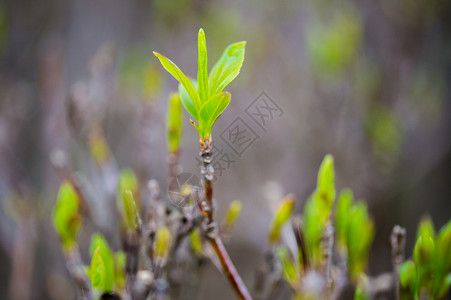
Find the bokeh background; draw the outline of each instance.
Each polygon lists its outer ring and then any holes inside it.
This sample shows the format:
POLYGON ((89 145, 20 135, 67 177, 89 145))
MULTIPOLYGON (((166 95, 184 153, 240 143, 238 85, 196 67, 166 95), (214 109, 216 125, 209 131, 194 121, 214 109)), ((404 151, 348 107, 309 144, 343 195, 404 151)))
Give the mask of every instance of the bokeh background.
MULTIPOLYGON (((148 179, 157 179, 165 191, 168 180, 165 132, 166 107, 169 93, 177 88, 177 82, 165 72, 151 53, 155 50, 169 57, 193 78, 197 70, 197 31, 201 26, 206 32, 210 67, 229 43, 247 40, 245 61, 240 76, 226 89, 232 93, 232 102, 213 128, 213 139, 222 150, 231 152, 218 136, 239 115, 260 136, 216 181, 217 216, 221 218, 230 202, 236 199, 243 201, 243 211, 227 247, 246 284, 252 287, 256 267, 262 262, 267 243, 267 230, 276 204, 287 192, 297 195, 296 211, 301 212, 305 201, 315 187, 318 167, 325 154, 332 153, 335 159, 337 188, 351 187, 357 198, 365 198, 376 223, 376 235, 370 254, 369 275, 376 275, 391 270, 389 235, 393 226, 399 224, 407 228, 407 256, 411 254, 417 223, 424 214, 431 214, 437 229, 451 218, 451 2, 444 0, 249 0, 245 1, 231 0, 76 0, 7 0, 0 3, 0 291, 1 299, 74 299, 75 291, 67 272, 57 236, 51 224, 51 213, 63 175, 55 166, 65 162, 87 194, 94 221, 85 219, 80 237, 83 258, 88 261, 89 236, 95 230, 104 232, 115 250, 120 247, 119 237, 107 227, 115 219, 105 197, 106 191, 114 187, 116 170, 130 168, 136 172, 144 190, 148 179), (283 109, 283 115, 273 119, 263 131, 245 113, 245 109, 263 92, 283 109), (114 158, 106 169, 98 166, 90 153, 98 141, 101 154, 103 137, 114 158)), ((199 299, 232 299, 233 294, 223 277, 212 265, 207 265, 199 290, 199 299)), ((184 171, 197 174, 198 137, 185 112, 181 161, 184 171)))

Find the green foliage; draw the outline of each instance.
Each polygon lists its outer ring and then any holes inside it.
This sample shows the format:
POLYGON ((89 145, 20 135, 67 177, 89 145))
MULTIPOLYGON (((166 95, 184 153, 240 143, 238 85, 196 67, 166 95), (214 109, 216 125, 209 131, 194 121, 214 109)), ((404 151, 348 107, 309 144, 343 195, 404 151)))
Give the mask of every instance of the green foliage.
POLYGON ((354 196, 352 190, 348 189, 343 189, 340 193, 337 201, 336 210, 335 217, 336 215, 335 222, 335 228, 337 236, 337 245, 340 250, 346 250, 347 236, 348 225, 350 218, 349 214, 351 207, 354 200, 354 196))
POLYGON ((362 202, 359 202, 352 206, 349 212, 349 221, 347 231, 347 257, 348 269, 350 276, 354 279, 366 269, 370 247, 374 237, 374 226, 373 222, 368 215, 366 203, 362 202))
POLYGON ((232 202, 231 202, 226 213, 223 223, 225 227, 229 228, 233 228, 241 212, 242 208, 242 204, 240 201, 236 200, 232 202))
POLYGON ((296 265, 293 261, 288 250, 285 246, 281 246, 277 248, 277 252, 276 253, 279 260, 281 264, 282 270, 283 275, 285 279, 290 285, 294 286, 299 282, 300 278, 300 274, 296 265))
POLYGON ((170 153, 174 153, 178 152, 181 143, 182 135, 182 110, 180 97, 178 93, 172 93, 169 98, 168 108, 167 115, 166 123, 168 143, 168 150, 170 153))
POLYGON ((288 221, 292 214, 295 200, 293 195, 290 194, 285 198, 279 206, 275 214, 270 227, 269 232, 269 240, 270 244, 274 244, 278 242, 280 238, 280 232, 283 225, 288 221))
POLYGON ((164 258, 166 257, 170 249, 171 243, 171 234, 170 229, 164 226, 159 228, 158 229, 155 236, 154 253, 154 257, 164 258))
POLYGON ((331 212, 335 196, 334 177, 334 166, 333 157, 330 155, 326 155, 320 167, 318 175, 317 187, 310 198, 307 201, 304 208, 303 220, 304 224, 303 229, 307 247, 309 250, 312 262, 316 266, 322 263, 322 257, 320 247, 320 243, 321 237, 330 219, 331 212))
POLYGON ((418 298, 425 290, 433 298, 443 298, 449 290, 451 283, 451 260, 450 256, 451 250, 451 220, 443 226, 436 236, 434 226, 430 217, 424 217, 421 221, 417 231, 417 238, 413 252, 413 261, 407 261, 401 267, 399 277, 403 288, 410 292, 410 297, 418 298))
POLYGON ((53 224, 61 239, 62 246, 65 251, 69 251, 72 247, 76 246, 76 239, 81 226, 81 217, 78 212, 79 204, 79 198, 71 183, 65 180, 60 187, 56 204, 53 211, 53 224))
POLYGON ((114 279, 114 262, 113 255, 105 238, 100 234, 93 234, 91 237, 90 249, 89 250, 92 259, 98 248, 99 253, 105 267, 105 278, 104 291, 109 291, 109 292, 113 291, 114 279))
POLYGON ((207 64, 207 50, 204 30, 200 29, 198 35, 198 68, 197 83, 186 76, 171 60, 156 52, 154 54, 159 60, 163 67, 176 79, 180 82, 179 88, 179 92, 183 106, 198 123, 197 126, 191 119, 191 122, 197 129, 202 140, 211 139, 211 131, 214 124, 219 115, 223 112, 230 102, 230 93, 222 93, 223 89, 238 75, 244 60, 245 46, 245 42, 241 42, 233 44, 226 48, 222 56, 212 69, 210 75, 208 75, 207 64))
POLYGON ((99 246, 94 252, 94 253, 91 260, 91 264, 88 271, 88 276, 91 282, 92 287, 95 291, 100 292, 104 292, 106 287, 106 268, 101 256, 101 251, 99 246))
POLYGON ((416 275, 415 265, 413 261, 409 260, 406 260, 401 266, 399 270, 399 276, 400 282, 402 287, 409 289, 412 291, 414 290, 416 275))

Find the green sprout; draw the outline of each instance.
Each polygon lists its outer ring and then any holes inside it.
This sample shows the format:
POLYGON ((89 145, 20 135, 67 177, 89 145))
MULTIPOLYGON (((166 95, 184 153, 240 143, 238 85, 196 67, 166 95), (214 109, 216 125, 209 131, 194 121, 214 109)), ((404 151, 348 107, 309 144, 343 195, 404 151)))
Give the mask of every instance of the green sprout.
POLYGON ((91 264, 88 271, 88 275, 91 281, 92 288, 97 292, 104 292, 105 290, 107 277, 105 265, 104 261, 102 260, 100 247, 97 247, 92 257, 91 264))
POLYGON ((322 162, 318 173, 317 188, 305 204, 303 217, 304 223, 303 229, 310 255, 314 266, 318 266, 323 262, 322 259, 320 243, 322 236, 330 219, 333 203, 335 198, 334 175, 334 161, 332 155, 326 155, 322 162))
POLYGON ((104 264, 106 273, 105 278, 104 290, 109 292, 113 291, 114 277, 114 262, 113 255, 105 238, 100 234, 93 234, 91 238, 90 248, 89 250, 91 258, 93 258, 95 254, 97 249, 98 249, 101 258, 104 264))
POLYGON ((173 77, 179 81, 179 92, 181 99, 183 105, 188 112, 199 124, 190 119, 191 124, 198 130, 202 145, 205 140, 211 140, 211 134, 212 128, 217 119, 220 115, 230 103, 230 94, 222 90, 239 74, 244 58, 246 42, 243 41, 229 45, 225 50, 220 58, 208 74, 207 61, 207 51, 205 34, 202 28, 198 34, 198 67, 197 82, 187 77, 176 64, 164 56, 156 52, 153 52, 163 66, 173 77))
POLYGON ((81 227, 81 217, 78 212, 79 204, 79 198, 74 188, 70 182, 64 181, 60 187, 57 200, 53 213, 53 223, 56 230, 60 236, 63 250, 68 251, 77 245, 76 239, 81 227))
POLYGON ((295 200, 294 195, 290 195, 285 198, 279 206, 275 214, 270 227, 269 232, 269 241, 271 245, 276 244, 280 240, 280 236, 281 230, 283 226, 290 218, 292 214, 294 206, 295 200))

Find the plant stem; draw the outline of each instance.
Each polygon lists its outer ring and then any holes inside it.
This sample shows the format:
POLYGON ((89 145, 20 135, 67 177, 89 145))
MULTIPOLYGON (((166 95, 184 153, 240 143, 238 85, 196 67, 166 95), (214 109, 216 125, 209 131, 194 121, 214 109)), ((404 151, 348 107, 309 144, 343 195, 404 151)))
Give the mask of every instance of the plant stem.
POLYGON ((393 270, 395 286, 395 294, 396 300, 400 300, 399 285, 399 271, 400 267, 404 260, 404 256, 405 240, 406 230, 397 224, 393 229, 390 240, 391 240, 393 270))
POLYGON ((78 288, 81 298, 89 300, 93 299, 91 289, 91 284, 89 279, 84 269, 83 270, 83 265, 78 248, 74 248, 64 253, 66 258, 67 266, 68 269, 78 288))
POLYGON ((207 218, 207 237, 221 264, 224 273, 228 279, 230 284, 240 298, 245 300, 252 299, 248 291, 236 269, 227 252, 220 237, 219 237, 217 225, 214 221, 213 206, 213 185, 212 181, 214 177, 214 169, 212 165, 211 141, 208 138, 201 143, 201 150, 200 154, 203 164, 201 168, 201 172, 204 188, 204 196, 205 202, 200 206, 204 214, 207 218))

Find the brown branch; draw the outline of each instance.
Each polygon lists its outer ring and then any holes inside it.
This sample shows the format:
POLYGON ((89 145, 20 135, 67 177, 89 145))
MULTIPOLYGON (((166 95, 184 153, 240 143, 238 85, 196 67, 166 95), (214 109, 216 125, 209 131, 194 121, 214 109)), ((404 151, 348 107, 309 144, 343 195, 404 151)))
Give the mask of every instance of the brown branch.
POLYGON ((201 168, 201 174, 203 179, 204 191, 204 197, 205 201, 202 201, 200 207, 202 211, 207 218, 207 233, 206 235, 220 262, 224 273, 228 279, 230 284, 240 298, 245 300, 252 299, 248 291, 230 258, 227 251, 224 246, 222 241, 219 236, 217 225, 214 221, 213 208, 213 185, 212 181, 214 177, 214 169, 212 165, 211 148, 211 140, 207 139, 201 142, 201 150, 200 154, 203 164, 201 168))

